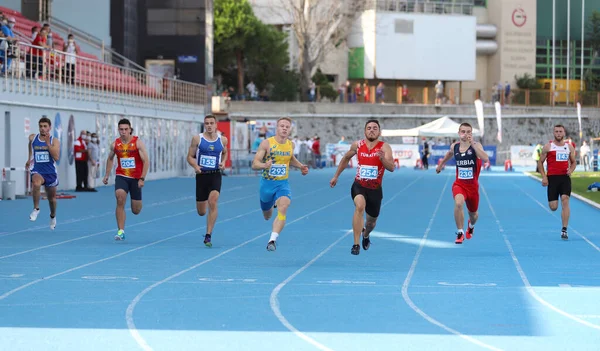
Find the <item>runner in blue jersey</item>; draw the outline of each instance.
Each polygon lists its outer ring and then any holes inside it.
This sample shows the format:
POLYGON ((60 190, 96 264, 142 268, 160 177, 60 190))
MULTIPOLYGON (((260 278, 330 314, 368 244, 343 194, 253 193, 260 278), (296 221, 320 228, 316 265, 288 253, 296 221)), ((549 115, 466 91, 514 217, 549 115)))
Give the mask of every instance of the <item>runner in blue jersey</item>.
POLYGON ((188 151, 187 161, 194 169, 196 173, 196 201, 198 214, 203 217, 207 212, 208 205, 207 230, 204 239, 204 244, 208 247, 212 247, 211 235, 214 228, 218 213, 217 204, 220 193, 222 180, 222 172, 227 155, 227 137, 217 134, 217 119, 212 115, 207 115, 204 120, 204 127, 205 131, 201 134, 194 136, 188 151))
POLYGON ((40 193, 41 186, 44 185, 49 204, 50 212, 50 229, 54 230, 56 226, 56 209, 57 205, 56 196, 56 188, 59 184, 56 163, 59 159, 60 153, 60 141, 51 136, 51 121, 46 117, 42 117, 39 121, 39 133, 29 135, 29 156, 25 168, 30 170, 31 177, 33 204, 34 208, 30 215, 30 220, 35 222, 40 211, 39 207, 40 193))

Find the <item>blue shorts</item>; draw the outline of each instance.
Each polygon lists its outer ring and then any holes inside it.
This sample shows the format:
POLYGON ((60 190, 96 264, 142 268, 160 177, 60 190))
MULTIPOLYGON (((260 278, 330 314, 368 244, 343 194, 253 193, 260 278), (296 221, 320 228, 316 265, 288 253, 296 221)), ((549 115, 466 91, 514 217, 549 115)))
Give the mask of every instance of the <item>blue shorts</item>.
POLYGON ((38 174, 43 177, 44 181, 43 185, 46 187, 57 187, 59 184, 58 176, 56 173, 52 174, 47 174, 33 173, 32 171, 31 176, 31 181, 33 180, 33 176, 34 174, 38 174))
POLYGON ((291 191, 288 180, 268 180, 261 177, 260 184, 260 188, 259 192, 260 196, 260 203, 262 211, 266 211, 272 208, 277 200, 278 199, 283 196, 287 197, 291 200, 291 191))

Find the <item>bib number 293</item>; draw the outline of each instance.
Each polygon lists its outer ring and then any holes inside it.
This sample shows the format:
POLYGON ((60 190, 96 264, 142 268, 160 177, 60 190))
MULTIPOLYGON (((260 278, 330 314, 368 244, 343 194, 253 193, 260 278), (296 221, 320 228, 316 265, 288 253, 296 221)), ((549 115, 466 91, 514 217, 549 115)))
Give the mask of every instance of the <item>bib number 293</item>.
POLYGON ((272 164, 269 171, 269 175, 272 176, 278 177, 285 176, 287 172, 287 168, 285 164, 272 164))

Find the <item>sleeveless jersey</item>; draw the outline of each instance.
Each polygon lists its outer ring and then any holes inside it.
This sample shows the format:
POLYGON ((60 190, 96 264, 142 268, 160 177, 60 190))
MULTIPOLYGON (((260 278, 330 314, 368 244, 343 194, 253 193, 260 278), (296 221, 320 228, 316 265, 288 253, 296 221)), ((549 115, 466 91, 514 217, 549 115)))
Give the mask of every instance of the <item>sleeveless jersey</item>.
POLYGON ((454 158, 456 162, 456 182, 461 184, 468 185, 478 186, 478 180, 481 168, 481 160, 477 156, 475 151, 471 145, 465 152, 460 153, 460 143, 456 143, 454 147, 454 158))
POLYGON ((123 177, 138 179, 141 177, 143 169, 143 163, 138 151, 137 144, 138 137, 134 136, 128 144, 124 144, 119 137, 115 140, 114 151, 117 157, 118 162, 116 171, 116 175, 125 176, 123 177))
POLYGON ((292 141, 288 140, 283 144, 279 144, 273 136, 267 139, 269 143, 269 148, 262 162, 267 162, 268 160, 272 160, 272 166, 268 169, 262 170, 262 178, 269 180, 283 180, 288 179, 290 161, 293 154, 293 146, 292 141))
POLYGON ((547 175, 566 175, 568 170, 569 164, 570 149, 567 143, 561 146, 554 143, 555 142, 550 142, 550 150, 547 156, 547 175))
POLYGON ((221 140, 221 136, 218 136, 216 140, 210 141, 205 138, 203 134, 200 134, 200 142, 197 149, 196 153, 196 157, 197 163, 200 167, 202 171, 213 171, 218 170, 221 159, 223 149, 223 145, 221 140))
MULTIPOLYGON (((37 134, 32 141, 31 147, 32 149, 32 164, 30 168, 31 173, 44 174, 57 174, 57 170, 55 161, 52 157, 49 150, 51 145, 48 145, 43 141, 39 139, 39 134, 37 134)), ((54 137, 50 136, 50 142, 52 144, 54 137)))
POLYGON ((363 139, 358 142, 357 155, 358 164, 355 179, 362 187, 372 189, 377 189, 381 187, 385 169, 377 153, 384 145, 384 141, 379 141, 375 146, 375 147, 369 150, 366 141, 363 139))

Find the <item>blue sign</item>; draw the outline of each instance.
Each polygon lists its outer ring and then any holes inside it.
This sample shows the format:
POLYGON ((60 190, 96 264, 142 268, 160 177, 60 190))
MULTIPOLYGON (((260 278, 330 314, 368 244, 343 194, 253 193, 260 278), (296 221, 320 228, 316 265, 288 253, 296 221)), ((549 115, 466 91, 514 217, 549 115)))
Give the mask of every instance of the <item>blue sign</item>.
POLYGON ((178 62, 181 63, 196 63, 198 62, 198 58, 197 56, 181 55, 183 56, 178 56, 178 62))
MULTIPOLYGON (((434 145, 432 148, 430 145, 430 154, 428 158, 428 163, 433 166, 437 165, 439 159, 442 159, 445 155, 450 149, 450 145, 434 145)), ((490 165, 496 165, 497 146, 493 145, 484 145, 483 147, 489 157, 490 165)), ((445 165, 456 165, 454 158, 451 158, 445 165)), ((423 147, 421 144, 419 147, 420 154, 422 157, 423 147)))
POLYGON ((62 149, 62 138, 63 132, 61 120, 60 115, 58 112, 55 117, 54 126, 53 131, 54 129, 53 136, 54 138, 58 139, 61 145, 59 152, 59 158, 56 162, 57 166, 58 165, 60 164, 62 149))

